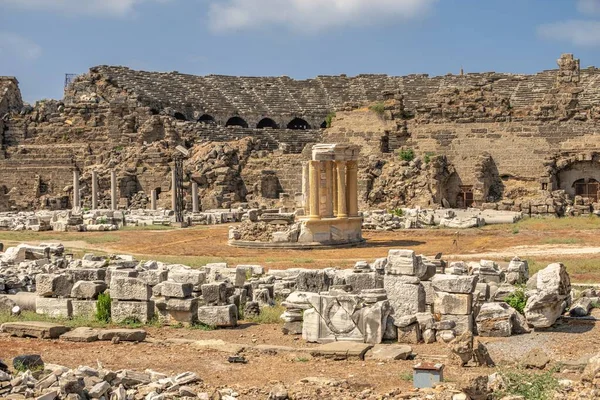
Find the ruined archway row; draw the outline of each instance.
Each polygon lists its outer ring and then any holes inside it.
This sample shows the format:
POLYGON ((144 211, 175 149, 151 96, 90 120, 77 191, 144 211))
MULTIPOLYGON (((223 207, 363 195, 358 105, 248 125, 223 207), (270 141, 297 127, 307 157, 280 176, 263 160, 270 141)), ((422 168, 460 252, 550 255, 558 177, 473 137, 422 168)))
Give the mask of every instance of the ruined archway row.
POLYGON ((205 113, 198 116, 198 113, 173 111, 168 113, 177 120, 182 121, 196 122, 210 125, 230 127, 236 127, 256 129, 282 129, 299 130, 322 129, 326 128, 326 123, 324 119, 317 118, 291 117, 287 119, 275 119, 267 116, 255 117, 251 117, 247 118, 239 115, 229 116, 220 116, 208 113, 205 113))

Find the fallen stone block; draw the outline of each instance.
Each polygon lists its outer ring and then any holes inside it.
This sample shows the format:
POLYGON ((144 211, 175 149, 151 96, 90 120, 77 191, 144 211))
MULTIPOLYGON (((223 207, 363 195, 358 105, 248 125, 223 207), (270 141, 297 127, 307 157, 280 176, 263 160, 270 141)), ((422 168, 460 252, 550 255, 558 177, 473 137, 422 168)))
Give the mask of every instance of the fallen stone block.
POLYGON ((168 272, 168 280, 179 283, 191 283, 194 287, 194 291, 200 290, 200 288, 206 281, 206 274, 204 271, 190 270, 173 270, 168 272))
POLYGON ((1 325, 0 330, 13 336, 20 337, 30 337, 44 339, 55 339, 69 330, 69 328, 63 325, 46 322, 8 322, 1 325))
POLYGON ((143 281, 150 286, 154 286, 158 284, 167 280, 168 278, 168 271, 164 269, 153 269, 151 270, 147 270, 143 271, 138 274, 138 279, 143 281))
POLYGON ((478 276, 474 275, 456 275, 436 274, 431 281, 434 289, 438 291, 450 293, 467 294, 472 293, 475 289, 478 282, 478 276))
POLYGON ((415 275, 418 262, 421 262, 420 257, 418 258, 413 250, 393 249, 388 252, 387 262, 385 269, 386 274, 393 275, 415 275))
POLYGON ((592 302, 591 298, 582 297, 575 301, 571 307, 569 311, 570 316, 575 317, 583 317, 589 315, 592 308, 592 302))
POLYGON ((474 330, 474 325, 473 316, 469 314, 470 315, 453 315, 447 314, 445 315, 441 315, 441 322, 453 322, 454 324, 451 328, 457 335, 461 335, 466 332, 472 333, 474 330))
POLYGON ((85 300, 93 299, 97 299, 98 295, 104 292, 107 288, 106 282, 102 281, 79 281, 74 284, 71 293, 71 297, 73 298, 85 300))
POLYGON ((398 360, 407 360, 412 354, 412 347, 408 345, 394 344, 377 344, 366 354, 366 358, 369 359, 381 361, 398 360))
POLYGON ((150 286, 140 279, 134 278, 117 278, 112 275, 110 286, 110 290, 111 298, 117 300, 131 300, 148 301, 152 295, 150 286))
POLYGON ((169 299, 163 298, 153 298, 156 310, 155 310, 160 322, 171 324, 180 324, 178 323, 189 325, 193 324, 197 321, 198 309, 198 305, 199 303, 197 298, 184 299, 170 298, 169 299))
POLYGON ((477 331, 479 336, 490 337, 509 337, 512 333, 512 315, 515 311, 506 303, 483 303, 476 319, 477 331))
POLYGON ((472 294, 459 294, 436 291, 434 299, 434 306, 433 306, 435 313, 459 315, 466 315, 471 314, 472 300, 472 294))
POLYGON ((147 334, 145 330, 141 329, 102 329, 98 331, 98 339, 102 341, 112 341, 116 336, 120 341, 135 342, 141 342, 145 340, 147 334))
POLYGON ((65 274, 38 274, 36 277, 36 293, 42 297, 50 297, 54 296, 59 297, 66 297, 70 296, 73 283, 70 276, 65 274))
POLYGON ((68 269, 69 273, 72 277, 73 282, 76 283, 79 281, 105 281, 106 277, 106 269, 102 268, 84 268, 82 269, 68 269))
POLYGON ((368 290, 372 289, 383 288, 383 280, 381 275, 375 272, 368 273, 353 273, 346 275, 345 279, 347 285, 350 285, 352 289, 352 293, 357 294, 364 290, 368 290))
POLYGON ((332 278, 324 271, 320 270, 303 270, 298 273, 296 280, 296 286, 298 291, 305 292, 319 293, 321 292, 328 291, 333 282, 332 278))
POLYGON ((373 347, 373 345, 353 342, 331 342, 315 348, 311 350, 311 355, 317 357, 319 356, 324 357, 328 357, 338 359, 349 359, 354 358, 363 360, 367 351, 373 347))
POLYGON ((72 313, 73 317, 91 318, 90 319, 95 317, 97 310, 97 300, 71 300, 72 308, 72 313))
POLYGON ((420 328, 418 323, 413 323, 409 325, 397 328, 398 343, 409 344, 417 344, 422 341, 422 337, 420 328))
POLYGON ((417 313, 425 311, 426 301, 425 291, 417 278, 416 283, 408 277, 393 275, 384 275, 384 288, 387 292, 388 300, 392 309, 392 315, 395 316, 413 315, 417 313))
POLYGON ((72 330, 61 335, 60 337, 62 340, 76 342, 93 342, 98 340, 98 330, 93 329, 86 327, 79 327, 72 330))
POLYGON ((113 322, 117 323, 121 323, 127 320, 136 320, 142 323, 146 323, 152 319, 154 315, 154 303, 151 301, 134 301, 112 300, 111 305, 111 317, 113 322))
POLYGON ((66 318, 72 318, 72 303, 71 299, 62 299, 52 298, 36 297, 36 313, 38 314, 47 315, 55 318, 59 317, 66 318))
POLYGON ((237 326, 237 310, 235 305, 229 305, 225 306, 214 306, 198 307, 198 322, 205 325, 217 327, 232 327, 237 326))
POLYGON ((206 304, 211 305, 225 305, 227 302, 227 285, 223 282, 214 283, 204 284, 201 286, 202 296, 206 304))
POLYGON ((160 284, 161 286, 161 295, 165 297, 180 298, 186 298, 192 296, 193 286, 191 283, 181 283, 175 282, 165 281, 160 284))

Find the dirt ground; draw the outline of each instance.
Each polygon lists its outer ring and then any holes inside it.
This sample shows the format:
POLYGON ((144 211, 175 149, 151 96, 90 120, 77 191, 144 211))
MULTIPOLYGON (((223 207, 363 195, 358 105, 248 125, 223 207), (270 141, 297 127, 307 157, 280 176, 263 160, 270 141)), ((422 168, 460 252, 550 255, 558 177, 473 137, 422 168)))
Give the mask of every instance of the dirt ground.
MULTIPOLYGON (((115 345, 109 342, 77 343, 31 339, 11 338, 0 333, 0 355, 6 360, 20 354, 41 354, 45 362, 54 363, 74 368, 81 365, 96 366, 98 362, 110 369, 132 369, 141 371, 149 369, 171 374, 187 371, 194 371, 211 387, 230 387, 242 391, 254 387, 262 387, 276 381, 289 385, 308 377, 318 377, 337 380, 346 379, 355 388, 370 388, 380 393, 396 389, 408 390, 413 385, 406 377, 412 373, 412 365, 421 360, 442 362, 446 365, 445 374, 446 381, 461 383, 472 375, 493 373, 496 369, 475 367, 461 368, 452 362, 447 346, 439 343, 413 346, 413 351, 417 356, 415 360, 399 361, 350 360, 338 361, 310 357, 304 350, 314 346, 305 343, 297 337, 282 335, 279 325, 257 325, 243 324, 237 328, 212 331, 204 331, 181 328, 149 328, 150 343, 123 343, 115 345), (167 343, 165 339, 180 338, 198 340, 221 339, 228 343, 244 344, 249 346, 263 344, 288 346, 298 348, 298 352, 289 352, 274 354, 247 349, 241 353, 248 359, 248 364, 231 364, 226 360, 230 353, 196 348, 192 345, 167 343)), ((566 322, 551 330, 506 338, 479 338, 488 348, 493 359, 503 368, 518 363, 522 356, 534 348, 543 348, 554 362, 577 360, 584 356, 596 354, 600 349, 600 327, 593 322, 566 322)))

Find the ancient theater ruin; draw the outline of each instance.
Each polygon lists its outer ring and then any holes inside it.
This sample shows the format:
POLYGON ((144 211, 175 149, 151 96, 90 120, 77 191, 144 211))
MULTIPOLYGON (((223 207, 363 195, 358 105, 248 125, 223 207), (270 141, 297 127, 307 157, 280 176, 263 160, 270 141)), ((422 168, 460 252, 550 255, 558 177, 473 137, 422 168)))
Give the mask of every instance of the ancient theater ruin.
MULTIPOLYGON (((357 170, 358 207, 361 211, 420 206, 424 208, 465 208, 520 212, 526 215, 585 215, 599 209, 598 196, 600 177, 600 154, 597 146, 599 70, 593 67, 581 69, 579 60, 566 53, 558 59, 558 69, 527 75, 490 72, 440 76, 414 75, 396 77, 383 75, 321 76, 303 81, 284 77, 259 78, 136 71, 122 67, 99 66, 76 78, 66 87, 63 101, 38 101, 34 107, 22 103, 17 78, 0 77, 0 133, 3 139, 0 154, 0 207, 2 211, 92 209, 133 210, 172 209, 174 154, 177 145, 190 151, 182 167, 182 207, 188 211, 226 210, 233 214, 237 208, 282 208, 285 201, 294 203, 303 189, 302 171, 315 143, 351 144, 362 148, 357 170)), ((216 218, 225 222, 237 219, 229 215, 216 218)), ((197 216, 201 222, 215 217, 197 216)), ((166 217, 157 210, 154 219, 166 217)))

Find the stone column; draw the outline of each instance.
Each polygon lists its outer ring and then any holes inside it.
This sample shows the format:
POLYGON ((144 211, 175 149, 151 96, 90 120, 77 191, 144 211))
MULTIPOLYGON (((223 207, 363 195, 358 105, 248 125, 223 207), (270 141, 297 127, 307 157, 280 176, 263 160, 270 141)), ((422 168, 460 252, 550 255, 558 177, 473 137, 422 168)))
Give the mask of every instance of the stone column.
POLYGON ((171 186, 172 198, 172 210, 174 211, 176 210, 177 196, 176 183, 177 179, 176 174, 176 170, 174 166, 172 169, 172 182, 171 186))
POLYGON ((337 177, 337 205, 338 209, 337 218, 345 218, 348 216, 346 196, 346 161, 336 161, 337 177))
POLYGON ((151 190, 151 210, 157 210, 157 194, 156 189, 152 189, 154 190, 151 190))
POLYGON ((79 172, 76 168, 73 171, 73 200, 72 202, 73 208, 80 208, 81 204, 80 203, 80 189, 79 176, 79 172))
POLYGON ((309 219, 316 220, 320 219, 319 208, 319 195, 320 173, 320 161, 310 161, 309 164, 309 219))
POLYGON ((92 202, 91 206, 92 210, 96 210, 98 207, 98 184, 97 171, 93 170, 92 173, 92 202))
POLYGON ((199 213, 198 185, 196 182, 192 182, 192 212, 194 213, 199 213))
POLYGON ((118 206, 117 191, 117 184, 116 171, 112 170, 111 173, 111 209, 113 210, 117 210, 118 206))
POLYGON ((358 216, 358 168, 357 161, 347 161, 347 193, 348 213, 350 217, 354 217, 358 216))
POLYGON ((337 216, 338 212, 338 207, 337 198, 338 194, 337 192, 338 188, 337 179, 337 167, 335 161, 331 161, 332 167, 332 193, 333 213, 334 217, 337 216))
POLYGON ((324 217, 329 218, 334 217, 334 211, 333 184, 334 179, 333 174, 333 161, 325 161, 325 177, 326 175, 325 183, 326 203, 325 208, 325 212, 324 217))
POLYGON ((310 161, 303 164, 302 168, 302 185, 303 203, 302 205, 308 214, 309 207, 310 187, 309 180, 310 174, 309 169, 310 161))

